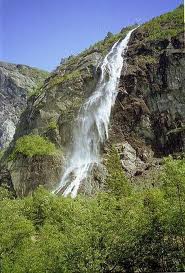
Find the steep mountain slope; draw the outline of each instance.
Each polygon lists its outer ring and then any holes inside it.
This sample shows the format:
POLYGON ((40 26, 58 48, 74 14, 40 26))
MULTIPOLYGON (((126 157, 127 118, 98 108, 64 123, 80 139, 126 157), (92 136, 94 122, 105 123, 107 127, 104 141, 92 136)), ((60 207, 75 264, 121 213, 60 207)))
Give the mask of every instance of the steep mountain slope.
POLYGON ((45 78, 47 77, 48 73, 28 66, 22 65, 11 64, 3 62, 0 62, 0 110, 1 108, 0 117, 0 149, 7 147, 13 137, 15 131, 16 125, 19 119, 20 115, 25 108, 28 95, 37 85, 42 83, 45 78))
MULTIPOLYGON (((127 68, 126 76, 123 71, 120 81, 120 92, 118 95, 117 103, 113 109, 112 128, 112 137, 111 142, 120 142, 121 138, 125 144, 118 148, 127 151, 133 160, 123 162, 123 166, 129 171, 134 174, 141 173, 145 167, 148 168, 148 164, 144 164, 153 154, 159 157, 173 153, 183 152, 185 149, 185 77, 184 69, 185 65, 184 52, 183 13, 183 6, 172 12, 161 16, 138 28, 134 33, 128 49, 127 68), (127 90, 128 96, 123 95, 123 90, 127 90), (137 152, 135 154, 132 148, 137 152), (128 142, 131 146, 127 145, 128 142)), ((121 152, 123 157, 125 152, 121 152)))
MULTIPOLYGON (((120 88, 112 116, 109 141, 102 150, 105 164, 95 170, 82 190, 90 194, 99 188, 103 187, 107 172, 106 168, 106 156, 112 152, 112 147, 114 143, 123 167, 132 178, 147 173, 155 163, 155 157, 160 157, 171 153, 184 151, 185 90, 184 86, 185 76, 184 70, 185 66, 184 55, 183 26, 183 5, 174 11, 156 18, 138 28, 133 34, 130 41, 127 54, 127 60, 128 66, 127 71, 123 70, 120 80, 120 88)), ((8 183, 12 185, 18 195, 24 195, 34 190, 39 184, 43 184, 50 188, 58 183, 64 165, 63 161, 72 141, 72 130, 78 110, 85 100, 93 91, 101 72, 99 66, 103 58, 115 41, 124 37, 130 28, 125 28, 117 35, 108 37, 77 56, 68 59, 52 73, 38 92, 29 99, 27 108, 21 116, 21 121, 17 128, 14 139, 3 159, 4 164, 8 171, 4 171, 0 177, 1 183, 7 183, 7 173, 8 175, 8 183), (25 143, 24 135, 42 135, 44 144, 44 138, 48 138, 63 154, 57 152, 53 154, 40 154, 37 143, 33 141, 34 151, 31 158, 27 152, 31 147, 25 143)), ((29 136, 29 143, 32 142, 33 136, 29 136)))

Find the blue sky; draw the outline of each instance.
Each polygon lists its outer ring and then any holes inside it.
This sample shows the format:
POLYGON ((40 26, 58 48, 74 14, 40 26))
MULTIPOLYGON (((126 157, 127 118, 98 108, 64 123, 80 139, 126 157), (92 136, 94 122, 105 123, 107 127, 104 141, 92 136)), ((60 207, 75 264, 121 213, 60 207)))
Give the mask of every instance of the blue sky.
POLYGON ((99 40, 103 39, 108 31, 115 33, 119 31, 123 27, 136 22, 141 23, 148 20, 153 17, 171 10, 183 2, 180 0, 65 0, 0 0, 0 60, 15 63, 20 63, 48 70, 54 69, 59 63, 61 58, 66 57, 72 54, 76 54, 99 40))

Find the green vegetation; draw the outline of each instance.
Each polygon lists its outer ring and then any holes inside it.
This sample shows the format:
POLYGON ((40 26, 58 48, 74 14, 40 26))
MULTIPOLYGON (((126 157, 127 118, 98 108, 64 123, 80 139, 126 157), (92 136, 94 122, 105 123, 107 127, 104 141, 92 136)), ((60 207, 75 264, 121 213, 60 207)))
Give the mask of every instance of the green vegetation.
POLYGON ((0 159, 3 157, 4 153, 4 149, 0 149, 0 159))
POLYGON ((108 173, 106 184, 107 188, 109 192, 112 192, 116 195, 120 196, 121 195, 126 195, 128 196, 131 191, 130 183, 124 173, 123 170, 120 160, 119 156, 115 147, 111 147, 109 152, 107 156, 106 162, 106 166, 108 173))
POLYGON ((13 199, 13 194, 4 187, 1 186, 0 189, 0 201, 7 199, 13 199))
POLYGON ((153 64, 157 63, 157 59, 153 56, 149 55, 139 55, 137 58, 138 64, 141 64, 142 66, 146 64, 153 64))
MULTIPOLYGON (((31 196, 20 199, 14 199, 5 188, 0 188, 0 273, 103 273, 166 272, 185 272, 185 160, 174 160, 170 158, 165 160, 163 172, 157 175, 157 183, 155 187, 146 188, 133 185, 123 173, 118 154, 115 148, 111 147, 106 159, 106 165, 108 172, 104 193, 100 193, 92 197, 87 197, 80 195, 75 199, 53 195, 41 187, 31 196)), ((156 18, 141 27, 148 33, 147 40, 161 39, 176 35, 182 31, 182 6, 174 11, 156 18)), ((27 135, 18 139, 10 159, 15 159, 18 154, 22 154, 28 157, 39 155, 54 155, 57 151, 55 145, 48 140, 38 135, 27 135)), ((125 32, 108 37, 78 56, 84 56, 93 51, 99 51, 105 54, 117 39, 124 37, 125 32)), ((77 69, 62 76, 57 75, 50 79, 47 88, 55 86, 61 83, 79 78, 82 74, 77 69)), ((142 56, 137 59, 145 63, 152 63, 156 60, 150 56, 142 56)), ((57 128, 57 122, 52 120, 48 125, 48 130, 53 130, 57 128)), ((167 132, 173 134, 182 130, 178 128, 167 132)), ((68 65, 76 61, 75 57, 67 61, 68 65)), ((38 88, 36 95, 42 90, 38 88)), ((152 182, 156 177, 151 177, 152 182)))
MULTIPOLYGON (((176 9, 170 12, 157 17, 139 27, 145 32, 145 40, 154 40, 163 39, 176 36, 184 31, 184 6, 182 5, 176 9)), ((137 26, 135 25, 132 26, 129 26, 123 29, 121 32, 114 35, 109 35, 103 40, 96 43, 92 46, 85 50, 77 56, 71 56, 65 63, 65 68, 70 67, 78 63, 81 59, 90 54, 94 52, 100 52, 104 56, 106 55, 115 42, 119 40, 124 38, 129 30, 137 26)), ((51 77, 49 82, 46 86, 47 88, 51 88, 65 81, 73 80, 81 76, 80 71, 76 70, 67 73, 62 76, 58 75, 51 77)), ((138 60, 148 64, 155 63, 155 59, 151 56, 142 56, 142 60, 138 60)))
POLYGON ((66 60, 65 65, 66 66, 68 67, 77 64, 80 59, 85 57, 90 54, 94 52, 99 52, 104 56, 106 55, 115 42, 119 40, 124 38, 128 32, 130 30, 135 27, 136 27, 136 25, 132 25, 132 26, 125 27, 124 30, 119 33, 113 35, 109 31, 105 39, 98 42, 93 45, 92 45, 87 49, 86 49, 78 55, 76 56, 71 56, 66 60))
POLYGON ((18 70, 19 68, 20 73, 26 76, 32 77, 36 79, 38 78, 43 79, 47 78, 49 74, 49 72, 35 68, 28 67, 24 65, 18 65, 18 70))
POLYGON ((122 38, 124 38, 125 34, 126 33, 122 34, 124 33, 119 33, 117 34, 116 34, 110 37, 109 38, 99 42, 94 45, 94 48, 97 48, 97 51, 99 51, 104 55, 106 54, 115 42, 122 38))
POLYGON ((181 132, 184 132, 185 130, 185 125, 181 126, 183 127, 176 128, 171 130, 167 132, 167 135, 173 134, 177 134, 181 132))
MULTIPOLYGON (((72 273, 89 273, 152 272, 181 272, 185 270, 184 256, 185 214, 185 161, 168 159, 165 164, 165 169, 160 177, 161 185, 157 188, 144 189, 138 192, 131 184, 131 191, 118 194, 116 186, 112 188, 113 184, 118 182, 118 189, 120 185, 119 179, 111 182, 111 191, 99 194, 91 198, 80 196, 74 199, 54 195, 40 188, 31 196, 22 199, 10 200, 6 191, 0 191, 0 273, 57 273, 61 272, 72 273)), ((127 182, 123 176, 122 186, 127 188, 127 182)), ((110 171, 112 179, 116 179, 114 170, 110 171)), ((117 163, 117 156, 114 149, 111 151, 117 163)), ((106 163, 112 168, 112 163, 106 163)))
POLYGON ((44 155, 53 155, 56 153, 56 149, 55 145, 48 140, 38 135, 25 135, 17 140, 13 152, 10 156, 10 158, 11 160, 16 158, 17 154, 21 154, 27 156, 27 157, 31 157, 37 155, 43 156, 44 155))
POLYGON ((43 86, 44 84, 44 80, 49 76, 49 72, 44 71, 32 68, 33 69, 28 70, 27 68, 21 67, 20 69, 22 74, 24 74, 26 76, 30 76, 30 73, 32 77, 37 80, 37 85, 32 88, 29 93, 29 97, 34 97, 40 95, 44 90, 43 86))
POLYGON ((63 76, 59 75, 57 75, 53 77, 50 78, 50 80, 46 86, 48 90, 49 89, 52 88, 52 87, 62 83, 66 81, 70 81, 78 78, 82 75, 81 74, 79 70, 75 70, 69 73, 64 74, 63 76))
POLYGON ((41 87, 43 87, 43 83, 41 83, 39 84, 32 89, 29 94, 29 98, 32 97, 36 96, 36 97, 42 93, 44 89, 41 87))
POLYGON ((92 53, 94 51, 100 52, 101 54, 105 56, 113 45, 116 42, 120 39, 123 39, 129 31, 135 27, 136 27, 136 25, 132 25, 125 28, 124 29, 124 30, 118 33, 113 35, 113 34, 108 33, 105 39, 96 43, 88 49, 82 52, 79 56, 85 56, 92 53))
POLYGON ((31 89, 29 93, 29 97, 36 96, 38 96, 43 90, 42 88, 44 80, 49 76, 49 72, 45 71, 35 68, 28 67, 24 65, 18 65, 18 70, 19 68, 20 73, 24 75, 32 78, 37 81, 37 85, 31 89))
MULTIPOLYGON (((120 32, 113 35, 109 33, 105 39, 96 43, 85 50, 77 56, 71 56, 66 60, 64 65, 67 72, 69 67, 70 71, 65 73, 63 76, 59 75, 56 75, 50 78, 49 82, 44 86, 48 89, 53 87, 66 81, 73 80, 81 76, 81 72, 76 69, 78 62, 88 55, 94 52, 100 52, 104 56, 106 55, 115 42, 119 40, 124 38, 129 31, 137 25, 133 25, 125 28, 120 32), (71 70, 71 66, 75 70, 73 71, 71 70)), ((184 6, 182 5, 176 9, 170 12, 155 18, 139 27, 140 29, 144 31, 145 35, 145 40, 158 40, 176 36, 184 31, 184 6)), ((152 64, 156 61, 152 56, 142 56, 142 59, 138 59, 143 63, 147 63, 152 64)), ((36 94, 40 91, 37 89, 36 94)))
POLYGON ((110 49, 116 41, 124 39, 128 32, 135 27, 137 26, 135 25, 131 25, 133 26, 129 26, 125 28, 124 27, 124 31, 121 31, 121 32, 109 37, 110 38, 105 39, 104 41, 97 44, 95 45, 100 49, 98 50, 102 51, 103 55, 107 54, 110 49))
POLYGON ((48 126, 47 129, 50 130, 54 130, 58 128, 58 125, 56 121, 51 121, 48 126))
POLYGON ((176 9, 168 13, 167 13, 155 18, 142 26, 141 27, 147 34, 146 39, 149 40, 165 39, 166 38, 173 37, 179 34, 184 32, 184 5, 181 5, 176 9))

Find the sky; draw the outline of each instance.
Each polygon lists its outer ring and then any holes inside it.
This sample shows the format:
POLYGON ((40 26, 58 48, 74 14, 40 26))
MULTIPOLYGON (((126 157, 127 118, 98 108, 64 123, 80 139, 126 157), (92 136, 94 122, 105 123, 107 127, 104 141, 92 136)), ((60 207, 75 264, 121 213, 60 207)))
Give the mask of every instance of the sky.
POLYGON ((74 55, 89 47, 91 45, 100 40, 104 39, 108 31, 115 33, 120 31, 123 27, 131 24, 144 22, 156 16, 169 11, 181 4, 183 0, 0 0, 0 60, 12 63, 24 64, 51 71, 59 64, 61 59, 73 54, 74 55))

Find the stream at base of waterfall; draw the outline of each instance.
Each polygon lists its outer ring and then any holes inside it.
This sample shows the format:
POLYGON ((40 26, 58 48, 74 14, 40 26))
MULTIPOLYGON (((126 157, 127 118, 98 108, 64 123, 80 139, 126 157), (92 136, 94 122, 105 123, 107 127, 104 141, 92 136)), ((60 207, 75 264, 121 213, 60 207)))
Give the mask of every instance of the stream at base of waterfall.
POLYGON ((126 71, 126 59, 125 57, 129 40, 134 29, 130 31, 122 41, 117 41, 105 57, 101 65, 101 76, 98 82, 95 90, 85 103, 82 106, 76 119, 76 124, 73 133, 73 141, 70 154, 67 159, 66 166, 60 182, 54 193, 58 193, 63 192, 63 196, 71 195, 71 197, 75 198, 82 181, 87 178, 95 164, 100 164, 101 159, 100 152, 100 147, 108 137, 108 127, 110 119, 111 109, 114 104, 117 95, 120 76, 122 68, 123 66, 126 71))

